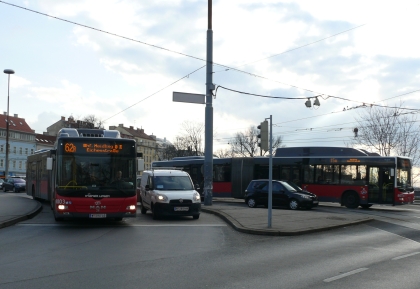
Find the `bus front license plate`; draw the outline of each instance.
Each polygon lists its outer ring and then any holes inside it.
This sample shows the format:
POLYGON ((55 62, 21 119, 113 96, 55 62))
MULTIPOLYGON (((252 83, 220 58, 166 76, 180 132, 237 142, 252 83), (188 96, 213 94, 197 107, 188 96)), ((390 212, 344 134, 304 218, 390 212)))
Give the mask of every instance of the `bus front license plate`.
POLYGON ((174 207, 174 211, 188 211, 189 209, 189 207, 174 207))
POLYGON ((89 217, 92 218, 106 218, 106 214, 90 214, 89 217))

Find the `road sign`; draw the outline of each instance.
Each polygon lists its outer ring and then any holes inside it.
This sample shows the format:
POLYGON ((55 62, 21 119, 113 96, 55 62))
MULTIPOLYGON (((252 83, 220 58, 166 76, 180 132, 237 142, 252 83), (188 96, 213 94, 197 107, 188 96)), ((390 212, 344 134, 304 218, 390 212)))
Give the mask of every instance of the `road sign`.
POLYGON ((201 104, 205 104, 205 95, 203 94, 197 94, 178 92, 173 92, 173 101, 176 102, 196 103, 201 104))

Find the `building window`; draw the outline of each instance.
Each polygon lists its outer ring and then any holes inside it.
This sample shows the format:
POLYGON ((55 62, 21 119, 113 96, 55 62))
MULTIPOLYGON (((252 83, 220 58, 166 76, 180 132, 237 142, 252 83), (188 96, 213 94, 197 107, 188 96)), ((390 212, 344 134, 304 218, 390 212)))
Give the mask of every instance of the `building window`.
POLYGON ((19 150, 19 154, 22 155, 23 151, 22 147, 20 147, 19 150))
POLYGON ((12 168, 15 169, 16 167, 16 162, 14 159, 12 163, 12 168))
POLYGON ((19 161, 19 167, 18 167, 20 171, 22 168, 22 161, 19 161))
POLYGON ((0 159, 0 167, 4 167, 4 159, 0 159))
POLYGON ((28 155, 28 148, 25 148, 25 155, 28 155))
POLYGON ((0 145, 0 152, 3 153, 4 151, 4 145, 0 145))
POLYGON ((16 154, 16 146, 14 146, 13 149, 13 153, 16 154))
POLYGON ((34 152, 34 149, 31 149, 31 156, 34 152))

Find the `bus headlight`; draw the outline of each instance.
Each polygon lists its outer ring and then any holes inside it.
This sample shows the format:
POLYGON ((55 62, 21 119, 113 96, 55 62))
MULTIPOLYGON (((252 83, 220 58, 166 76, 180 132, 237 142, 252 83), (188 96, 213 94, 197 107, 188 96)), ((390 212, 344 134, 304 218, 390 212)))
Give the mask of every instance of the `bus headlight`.
POLYGON ((68 206, 66 205, 59 205, 57 206, 58 210, 68 210, 68 206))

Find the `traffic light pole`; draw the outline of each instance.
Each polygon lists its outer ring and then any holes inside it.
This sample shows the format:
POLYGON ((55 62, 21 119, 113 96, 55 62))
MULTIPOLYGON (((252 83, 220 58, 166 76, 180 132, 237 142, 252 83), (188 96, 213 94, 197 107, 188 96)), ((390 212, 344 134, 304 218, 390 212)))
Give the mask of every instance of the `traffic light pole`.
POLYGON ((212 0, 208 0, 208 19, 207 42, 207 53, 206 76, 206 96, 205 119, 205 149, 204 172, 204 206, 212 206, 213 174, 213 116, 212 97, 213 99, 212 91, 214 90, 213 77, 213 50, 212 13, 212 0))
POLYGON ((270 127, 269 146, 269 190, 268 209, 268 228, 271 228, 272 226, 272 139, 273 141, 272 134, 272 116, 271 114, 269 119, 270 121, 270 127))

